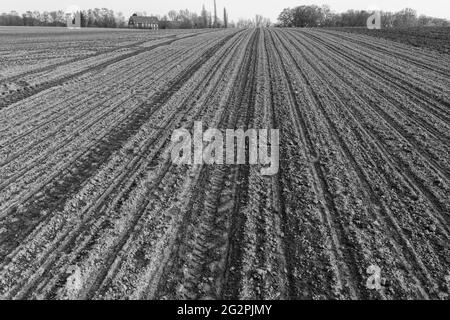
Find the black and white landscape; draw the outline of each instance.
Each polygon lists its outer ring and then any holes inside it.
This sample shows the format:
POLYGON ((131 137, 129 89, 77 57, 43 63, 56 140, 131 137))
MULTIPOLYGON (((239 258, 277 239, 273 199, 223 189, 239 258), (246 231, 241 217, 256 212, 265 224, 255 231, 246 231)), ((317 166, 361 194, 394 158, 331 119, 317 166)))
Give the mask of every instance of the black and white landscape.
MULTIPOLYGON (((206 7, 199 15, 141 16, 90 15, 90 11, 83 11, 81 29, 66 29, 64 19, 44 20, 44 15, 2 15, 0 22, 0 72, 0 299, 249 299, 268 300, 311 299, 450 299, 450 29, 446 20, 422 17, 411 11, 381 16, 381 29, 369 30, 365 24, 372 12, 358 12, 352 19, 317 6, 319 18, 301 16, 302 8, 285 10, 276 25, 263 17, 232 22, 227 15, 233 7, 210 9, 206 7), (173 161, 174 131, 193 132, 197 122, 205 130, 279 130, 279 146, 270 138, 267 147, 277 159, 276 173, 261 175, 268 162, 248 163, 252 147, 247 145, 244 164, 220 164, 215 150, 216 163, 179 164, 173 161)), ((205 140, 203 152, 213 143, 205 140)))

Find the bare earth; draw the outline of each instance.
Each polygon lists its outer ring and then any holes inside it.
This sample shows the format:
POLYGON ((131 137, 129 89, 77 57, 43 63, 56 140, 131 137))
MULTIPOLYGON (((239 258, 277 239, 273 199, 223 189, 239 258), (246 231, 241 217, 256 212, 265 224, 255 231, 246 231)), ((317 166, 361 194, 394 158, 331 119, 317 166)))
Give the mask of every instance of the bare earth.
POLYGON ((301 29, 203 30, 167 31, 89 30, 75 31, 53 28, 0 28, 0 299, 231 299, 449 299, 450 287, 450 55, 366 35, 331 30, 301 29), (280 128, 280 173, 272 178, 261 178, 259 166, 174 166, 170 157, 170 139, 174 129, 192 129, 195 120, 215 129, 280 128), (377 289, 370 286, 372 267, 381 271, 377 289))

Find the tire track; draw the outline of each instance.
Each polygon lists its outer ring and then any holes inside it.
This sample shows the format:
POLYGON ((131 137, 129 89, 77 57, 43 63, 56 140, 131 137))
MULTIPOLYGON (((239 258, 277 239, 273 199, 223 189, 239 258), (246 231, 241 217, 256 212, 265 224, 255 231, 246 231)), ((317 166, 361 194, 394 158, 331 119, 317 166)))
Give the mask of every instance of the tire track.
MULTIPOLYGON (((101 295, 105 295, 108 281, 113 278, 115 274, 115 270, 119 267, 122 259, 120 258, 118 259, 114 257, 118 256, 115 254, 110 255, 111 260, 109 265, 114 267, 105 269, 105 273, 99 277, 95 285, 90 288, 88 296, 93 298, 94 296, 101 295)), ((229 55, 223 54, 220 61, 214 65, 218 67, 223 63, 222 61, 229 55)), ((216 92, 219 84, 220 83, 216 82, 214 87, 211 91, 216 92)), ((202 83, 209 83, 211 79, 205 78, 202 83)), ((212 69, 209 73, 209 77, 213 76, 215 72, 212 69)), ((142 217, 145 211, 143 210, 138 214, 142 217)), ((150 201, 146 201, 145 209, 150 201)), ((131 237, 129 235, 124 239, 127 240, 131 237)), ((195 91, 199 91, 200 84, 195 91)), ((233 46, 228 49, 230 50, 234 50, 233 46)), ((185 114, 189 114, 189 109, 185 113, 185 114)), ((188 207, 192 207, 192 204, 189 204, 188 207)), ((177 116, 180 118, 182 116, 177 116)), ((150 281, 154 282, 155 280, 150 281)))
MULTIPOLYGON (((304 36, 322 45, 337 57, 342 57, 347 61, 349 60, 354 62, 356 66, 357 66, 367 73, 373 74, 369 76, 372 80, 374 74, 379 83, 383 83, 386 88, 390 88, 393 84, 397 85, 392 79, 389 72, 385 72, 386 76, 376 71, 366 63, 360 62, 321 39, 314 35, 305 33, 304 36)), ((400 87, 401 91, 404 89, 413 96, 409 97, 415 104, 416 108, 428 108, 424 111, 432 114, 437 120, 443 124, 447 125, 446 120, 446 116, 447 112, 440 107, 435 100, 435 98, 430 96, 425 99, 413 97, 418 92, 414 92, 410 89, 405 87, 400 87), (440 110, 440 113, 432 112, 427 105, 440 110)), ((425 118, 428 114, 422 112, 421 118, 422 122, 416 122, 417 125, 423 127, 423 129, 428 131, 432 135, 434 135, 436 139, 441 140, 447 144, 450 138, 443 129, 440 131, 433 127, 432 123, 429 125, 429 119, 425 118)), ((413 118, 418 117, 413 112, 402 106, 401 102, 397 102, 396 108, 407 117, 413 118)))
MULTIPOLYGON (((109 269, 108 273, 105 279, 104 279, 97 284, 101 287, 97 288, 95 287, 90 290, 90 295, 100 296, 104 296, 109 287, 111 287, 111 281, 115 278, 118 271, 117 270, 122 263, 123 258, 119 257, 114 262, 113 267, 109 269)), ((167 257, 163 259, 164 261, 161 266, 158 267, 158 275, 152 275, 151 278, 150 283, 148 284, 146 289, 142 289, 145 293, 141 293, 141 294, 153 296, 155 293, 156 287, 160 277, 162 276, 162 271, 169 260, 170 252, 167 248, 163 256, 167 257)), ((192 207, 192 202, 195 196, 191 196, 189 202, 190 203, 188 207, 192 207)), ((216 94, 218 82, 213 82, 216 84, 212 90, 216 94)), ((174 239, 170 241, 169 249, 170 248, 174 246, 174 239)), ((202 173, 200 172, 195 180, 196 182, 202 173)), ((226 55, 222 55, 222 61, 225 57, 229 57, 226 55)), ((205 79, 204 82, 209 84, 209 80, 205 79)), ((211 76, 215 74, 214 72, 210 71, 211 76)), ((227 63, 228 65, 232 59, 229 59, 227 63)), ((214 65, 219 66, 220 64, 219 62, 214 65)), ((181 227, 174 227, 179 229, 181 227)), ((128 247, 132 245, 129 243, 128 247)), ((205 185, 202 182, 201 185, 205 185)), ((185 226, 185 223, 181 224, 185 226)), ((201 180, 204 181, 203 177, 201 180)), ((197 116, 192 117, 196 118, 197 116)), ((174 235, 176 234, 174 231, 174 235)))
MULTIPOLYGON (((136 180, 136 176, 142 171, 137 169, 150 158, 142 155, 138 158, 139 162, 127 165, 127 171, 123 173, 121 177, 114 179, 114 183, 106 193, 97 202, 95 206, 90 208, 90 212, 83 215, 88 217, 99 226, 101 225, 98 219, 103 219, 99 215, 99 210, 109 197, 110 194, 127 180, 131 183, 136 180), (133 174, 131 178, 127 177, 131 174, 133 174), (94 215, 92 214, 98 212, 94 215)), ((82 242, 82 245, 77 247, 74 252, 74 248, 68 250, 77 243, 77 237, 80 237, 83 233, 82 229, 78 229, 73 232, 71 236, 67 235, 68 240, 64 240, 64 248, 62 250, 72 253, 76 258, 77 252, 81 252, 88 249, 83 246, 83 243, 89 245, 95 232, 85 239, 81 238, 82 242)), ((109 259, 115 259, 116 255, 121 249, 131 235, 130 233, 136 224, 141 218, 144 212, 142 209, 132 218, 135 223, 131 223, 129 231, 126 232, 124 237, 119 242, 116 253, 111 254, 109 259)), ((170 130, 161 130, 160 133, 165 135, 162 137, 158 135, 152 139, 147 144, 146 149, 153 145, 153 142, 159 141, 160 145, 155 148, 152 147, 153 152, 160 150, 163 144, 167 141, 170 130)), ((108 211, 115 207, 122 196, 124 192, 120 192, 118 197, 110 199, 114 205, 109 207, 108 211)), ((92 295, 95 290, 95 286, 100 285, 102 277, 101 275, 94 283, 94 287, 86 294, 92 295)), ((33 284, 20 294, 27 294, 38 284, 33 284)), ((48 286, 61 285, 61 283, 56 280, 51 282, 48 286)), ((86 224, 90 223, 89 220, 82 223, 81 227, 86 230, 86 224)), ((158 181, 164 177, 164 175, 168 168, 163 171, 163 174, 158 176, 158 181)), ((52 290, 54 296, 58 290, 54 288, 48 290, 52 290)), ((209 71, 209 76, 214 75, 214 69, 209 71)), ((171 125, 167 124, 161 127, 167 128, 171 125)), ((203 65, 204 61, 200 61, 198 65, 203 65)), ((207 78, 206 77, 203 83, 208 83, 207 78)), ((181 118, 182 115, 178 114, 176 118, 181 118)), ((42 288, 46 286, 44 280, 44 284, 41 284, 42 288)), ((125 190, 130 189, 129 183, 125 190)), ((140 154, 145 154, 146 151, 141 151, 140 154)), ((222 59, 226 58, 228 55, 224 55, 222 59)), ((156 158, 154 154, 150 159, 156 158)), ((176 120, 170 119, 172 123, 176 120)), ((63 259, 61 263, 66 263, 63 259)), ((199 87, 203 84, 199 84, 197 86, 199 87)), ((111 264, 114 260, 110 260, 111 264)), ((41 276, 45 278, 45 274, 41 276)), ((188 113, 189 109, 188 110, 184 113, 188 113)), ((107 268, 105 271, 109 272, 107 268)), ((146 204, 142 207, 145 208, 146 204)), ((206 59, 206 55, 203 59, 206 59)), ((222 41, 223 43, 227 41, 222 41)))
MULTIPOLYGON (((65 66, 72 63, 90 59, 103 55, 113 53, 119 51, 124 51, 124 49, 134 49, 143 50, 138 48, 146 43, 153 41, 157 42, 162 40, 169 39, 175 41, 182 40, 194 36, 205 34, 207 32, 200 32, 193 35, 183 35, 180 39, 177 34, 169 35, 165 37, 151 38, 146 39, 134 42, 134 43, 116 47, 112 49, 99 51, 93 54, 75 58, 70 60, 46 66, 46 67, 36 69, 7 78, 0 79, 0 85, 6 83, 11 82, 15 82, 19 80, 24 77, 52 70, 57 68, 61 66, 65 66)), ((31 44, 30 42, 26 42, 27 46, 31 44)))
MULTIPOLYGON (((45 109, 38 113, 34 114, 27 114, 25 118, 22 112, 21 115, 23 118, 22 122, 15 123, 14 126, 16 130, 28 122, 31 117, 39 119, 40 117, 43 121, 37 124, 31 129, 19 135, 15 136, 13 140, 5 140, 3 143, 13 144, 23 138, 39 130, 45 126, 63 117, 69 107, 68 102, 72 102, 72 104, 77 105, 85 103, 91 99, 91 95, 95 93, 97 94, 101 88, 105 86, 105 84, 118 85, 121 81, 116 74, 111 74, 108 78, 104 78, 102 83, 98 82, 81 96, 77 91, 68 97, 66 94, 64 99, 55 103, 47 104, 45 105, 45 109), (63 105, 66 107, 54 111, 55 107, 59 105, 63 105), (56 114, 55 116, 49 118, 51 114, 56 114), (112 79, 114 82, 110 83, 112 79), (53 110, 53 113, 49 112, 53 110)), ((132 69, 125 73, 123 78, 127 79, 130 74, 136 75, 133 73, 137 70, 141 70, 141 74, 145 72, 142 67, 148 62, 146 60, 142 59, 139 64, 134 65, 132 69)), ((174 57, 179 52, 173 52, 168 57, 160 56, 163 60, 174 57)), ((0 130, 0 134, 7 132, 12 128, 5 127, 7 128, 0 130)), ((26 102, 29 104, 40 102, 35 100, 26 102)), ((165 66, 162 66, 153 72, 157 72, 165 66)), ((114 95, 110 98, 116 98, 119 94, 114 95)), ((9 117, 14 117, 14 115, 9 115, 9 117)), ((155 64, 159 63, 158 59, 155 64)), ((189 50, 185 50, 186 53, 189 50)), ((67 124, 70 121, 66 121, 67 124)))
MULTIPOLYGON (((171 82, 166 91, 158 93, 152 100, 141 105, 141 109, 129 117, 128 121, 123 123, 114 129, 98 142, 96 147, 90 149, 80 162, 73 164, 73 169, 66 168, 64 172, 60 172, 61 178, 51 177, 51 180, 59 180, 62 181, 51 187, 47 187, 44 196, 36 201, 28 200, 33 205, 27 206, 27 211, 32 212, 39 212, 44 209, 51 211, 60 210, 68 198, 77 192, 84 182, 91 177, 101 164, 106 162, 112 153, 120 148, 125 141, 129 139, 151 116, 157 110, 170 99, 173 94, 189 79, 192 74, 200 68, 203 63, 207 60, 226 42, 235 34, 232 34, 219 41, 219 43, 206 51, 205 54, 192 65, 182 72, 171 82)), ((5 245, 9 241, 16 243, 18 239, 7 239, 3 244, 5 245)))
POLYGON ((58 79, 52 80, 43 84, 41 84, 25 93, 25 92, 17 96, 7 97, 9 98, 0 100, 0 110, 8 106, 23 100, 27 98, 35 95, 41 92, 62 84, 72 80, 81 76, 85 74, 95 72, 99 72, 104 69, 114 64, 145 52, 151 51, 159 47, 166 46, 170 45, 177 41, 181 40, 185 40, 189 38, 198 36, 198 34, 194 34, 185 37, 181 39, 174 39, 148 47, 131 52, 112 59, 107 61, 88 69, 84 70, 68 75, 62 77, 58 79))
MULTIPOLYGON (((320 196, 324 201, 324 205, 321 209, 322 220, 327 227, 331 236, 333 245, 333 259, 337 265, 340 282, 347 284, 348 293, 351 299, 356 299, 363 296, 364 289, 362 289, 358 283, 362 283, 361 277, 356 268, 357 264, 353 255, 349 250, 350 246, 348 244, 343 227, 334 218, 339 216, 322 167, 318 162, 314 162, 311 167, 313 175, 317 184, 314 186, 316 194, 320 196)), ((291 81, 287 81, 293 107, 293 117, 299 137, 308 148, 308 152, 312 159, 317 159, 319 155, 313 143, 306 123, 303 116, 300 112, 302 108, 292 94, 295 90, 292 85, 291 81)), ((286 79, 291 79, 284 63, 282 64, 283 69, 286 79)), ((280 47, 275 46, 276 50, 281 59, 280 47)), ((272 41, 275 34, 271 33, 272 41)))
MULTIPOLYGON (((203 297, 218 298, 222 296, 225 271, 230 250, 230 245, 227 235, 232 233, 229 229, 232 225, 230 214, 238 210, 237 206, 239 202, 233 199, 233 193, 227 188, 234 188, 235 180, 231 177, 235 176, 228 166, 220 166, 210 169, 205 165, 203 169, 208 187, 196 197, 195 204, 184 225, 191 221, 191 228, 184 228, 179 237, 181 244, 174 252, 175 257, 180 252, 186 252, 182 255, 189 255, 193 258, 186 261, 185 267, 180 271, 183 259, 164 273, 169 279, 173 273, 179 279, 183 279, 182 286, 179 290, 181 296, 191 299, 199 298, 202 291, 203 297), (212 278, 204 280, 205 274, 209 274, 212 278), (217 249, 222 253, 217 255, 217 249), (198 219, 199 225, 194 224, 198 219), (231 186, 225 188, 225 184, 231 186)), ((253 93, 247 87, 252 84, 253 70, 256 62, 250 63, 252 54, 257 42, 257 32, 253 32, 251 39, 241 64, 237 89, 228 100, 228 105, 225 109, 229 114, 223 114, 217 128, 236 126, 237 117, 242 116, 238 109, 245 105, 245 99, 253 93)), ((167 289, 160 287, 158 296, 170 295, 175 290, 174 286, 178 284, 177 279, 173 284, 169 284, 167 289)), ((162 279, 160 286, 166 282, 162 279)), ((248 110, 243 114, 248 115, 248 110)), ((241 189, 246 190, 244 185, 241 189)))
MULTIPOLYGON (((337 37, 346 40, 357 43, 367 48, 372 49, 376 51, 381 52, 391 57, 396 59, 399 57, 404 60, 420 68, 441 74, 445 77, 449 77, 450 73, 447 69, 443 68, 439 68, 432 60, 436 59, 429 59, 428 62, 433 64, 433 66, 428 65, 422 62, 424 60, 416 59, 407 54, 404 54, 398 51, 393 52, 388 50, 385 46, 381 45, 374 45, 373 43, 369 43, 363 40, 369 40, 368 36, 364 38, 357 36, 359 35, 350 36, 340 33, 331 32, 327 30, 323 30, 323 32, 337 37)), ((372 41, 372 38, 369 39, 372 41)))
MULTIPOLYGON (((108 97, 108 99, 97 108, 92 108, 92 106, 86 106, 86 110, 80 114, 76 113, 74 117, 67 120, 55 128, 47 136, 37 139, 30 145, 23 147, 18 153, 14 154, 0 164, 0 168, 20 157, 28 155, 33 148, 40 145, 41 142, 47 141, 51 138, 55 137, 60 131, 60 129, 79 120, 87 115, 91 112, 98 112, 98 110, 104 110, 103 106, 111 104, 108 101, 119 98, 119 102, 112 104, 117 107, 111 106, 109 109, 97 116, 93 115, 90 116, 90 124, 84 125, 62 141, 58 146, 53 147, 32 162, 39 162, 60 149, 65 146, 67 142, 72 141, 74 136, 81 136, 82 133, 98 122, 121 106, 121 102, 125 102, 122 93, 117 93, 116 96, 108 97)), ((18 139, 25 137, 34 132, 39 131, 41 134, 43 130, 39 130, 43 127, 49 122, 56 121, 53 119, 47 121, 42 125, 35 128, 14 139, 17 140, 9 143, 16 143, 18 139)), ((164 76, 164 74, 157 73, 167 67, 167 63, 158 68, 154 73, 160 75, 159 79, 156 79, 151 83, 155 83, 164 76)), ((175 69, 176 69, 176 64, 166 71, 166 74, 175 69)), ((6 186, 12 182, 9 180, 2 184, 6 186)), ((22 176, 25 171, 20 171, 22 172, 16 174, 16 176, 22 176)), ((131 71, 135 78, 139 76, 131 71)), ((143 74, 147 71, 143 70, 139 73, 143 74)), ((178 59, 179 62, 183 57, 179 56, 178 59)), ((62 112, 57 118, 64 115, 62 112)), ((127 112, 131 115, 133 110, 127 112)), ((2 185, 0 185, 0 192, 2 189, 2 185)), ((125 99, 129 99, 129 97, 125 97, 125 99)), ((150 82, 147 86, 151 85, 150 82)))
MULTIPOLYGON (((406 172, 407 176, 404 177, 406 181, 410 181, 410 185, 414 185, 426 196, 437 211, 441 213, 441 218, 447 219, 445 212, 446 212, 445 205, 441 200, 437 198, 434 194, 424 183, 420 182, 420 178, 413 172, 408 168, 402 165, 403 170, 406 172)), ((391 159, 392 156, 397 162, 398 160, 401 165, 402 161, 394 153, 383 146, 381 146, 379 140, 375 138, 378 134, 369 128, 370 133, 369 136, 376 141, 379 147, 383 151, 387 158, 391 159)), ((437 172, 441 174, 443 179, 448 179, 445 173, 440 165, 436 164, 434 160, 429 161, 431 167, 437 172)), ((413 142, 407 137, 398 132, 400 135, 414 146, 418 144, 413 142)), ((310 62, 308 63, 314 68, 316 72, 320 73, 320 71, 315 68, 315 65, 310 62)), ((428 158, 432 155, 424 156, 422 153, 418 153, 423 156, 426 161, 428 161, 428 158)), ((331 70, 339 77, 339 74, 336 70, 332 69, 331 70)), ((361 116, 358 116, 360 122, 365 123, 361 116)), ((361 113, 353 109, 354 113, 358 115, 361 113)), ((365 101, 360 97, 359 97, 360 101, 365 101)), ((392 164, 391 164, 392 168, 396 167, 392 164)), ((354 85, 349 84, 351 88, 354 85)), ((378 115, 381 117, 384 119, 382 115, 378 115)), ((395 130, 395 126, 391 128, 395 130)), ((378 112, 375 109, 374 112, 378 112)), ((386 123, 390 124, 389 122, 386 123)))
MULTIPOLYGON (((320 102, 321 111, 327 122, 328 126, 331 130, 333 134, 337 139, 340 147, 344 152, 355 173, 357 173, 360 182, 364 187, 365 192, 372 203, 372 206, 376 208, 381 208, 384 215, 388 217, 389 221, 387 223, 385 218, 380 219, 381 221, 385 221, 386 226, 386 230, 391 229, 395 230, 399 235, 392 235, 397 242, 402 244, 406 250, 404 252, 410 252, 412 253, 407 255, 409 256, 409 261, 415 261, 415 270, 420 269, 424 275, 424 279, 431 283, 435 283, 429 272, 416 252, 399 226, 397 221, 392 215, 385 204, 381 202, 379 198, 375 193, 365 173, 356 160, 342 137, 339 133, 338 130, 328 115, 322 104, 320 102)), ((418 288, 426 299, 429 297, 420 281, 416 278, 418 288)), ((312 65, 310 59, 305 58, 311 65, 317 74, 322 76, 323 79, 326 79, 321 71, 317 69, 315 65, 312 65)), ((402 252, 397 248, 397 255, 402 255, 402 252)), ((410 272, 413 270, 410 265, 408 268, 410 272)), ((335 97, 339 102, 339 99, 336 95, 335 97)), ((378 210, 373 210, 375 214, 378 210)), ((297 67, 301 70, 300 66, 297 67)), ((344 106, 343 102, 340 103, 344 106)), ((382 217, 379 214, 378 217, 382 217)), ((293 58, 292 53, 291 56, 293 58)))
MULTIPOLYGON (((440 101, 443 107, 440 106, 433 101, 437 98, 422 88, 422 84, 417 84, 417 80, 415 83, 410 83, 401 77, 382 70, 384 69, 376 66, 374 63, 370 64, 366 63, 359 58, 354 57, 342 50, 338 50, 328 44, 323 40, 314 35, 310 35, 317 41, 325 45, 329 49, 360 67, 364 70, 368 70, 379 79, 383 79, 384 82, 388 83, 391 88, 394 87, 402 92, 408 93, 412 99, 418 102, 418 106, 426 107, 426 111, 431 113, 438 119, 448 125, 450 125, 450 117, 448 117, 448 113, 444 107, 448 108, 450 105, 447 101, 440 101)), ((366 58, 370 58, 366 54, 366 58)))
MULTIPOLYGON (((287 166, 281 161, 278 176, 273 178, 272 187, 274 191, 274 201, 278 209, 278 213, 282 219, 282 232, 284 236, 282 240, 283 246, 284 257, 288 282, 287 285, 287 296, 289 299, 293 299, 299 296, 297 293, 298 288, 295 287, 294 273, 295 267, 295 261, 291 261, 294 256, 295 258, 294 250, 292 249, 292 245, 295 241, 290 232, 291 226, 289 224, 285 206, 286 201, 282 192, 280 189, 281 185, 280 178, 283 174, 283 169, 287 166)), ((274 68, 273 63, 270 58, 268 41, 265 40, 264 49, 268 66, 269 87, 270 103, 269 111, 270 115, 271 127, 280 129, 281 128, 277 114, 276 109, 274 81, 274 76, 272 68, 274 68)), ((264 31, 264 38, 268 37, 271 39, 270 31, 264 31)), ((270 43, 273 47, 273 42, 270 43)))

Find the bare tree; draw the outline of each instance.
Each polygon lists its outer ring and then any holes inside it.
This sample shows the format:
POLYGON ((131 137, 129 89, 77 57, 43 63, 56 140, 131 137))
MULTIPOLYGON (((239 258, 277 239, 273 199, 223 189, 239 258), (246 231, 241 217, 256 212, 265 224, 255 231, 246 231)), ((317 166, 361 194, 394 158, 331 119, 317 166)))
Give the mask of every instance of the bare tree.
POLYGON ((205 5, 203 5, 202 10, 201 16, 202 20, 202 26, 203 28, 207 28, 208 26, 208 13, 205 7, 205 5))
POLYGON ((228 16, 226 8, 224 8, 224 28, 228 28, 228 16))
POLYGON ((168 16, 171 21, 178 21, 178 13, 174 10, 172 10, 168 12, 168 16))
POLYGON ((258 28, 263 26, 263 18, 264 20, 263 16, 257 14, 255 17, 254 22, 255 27, 258 28))
POLYGON ((414 10, 410 8, 406 8, 396 13, 394 19, 394 26, 397 27, 412 27, 417 25, 417 12, 414 10))
POLYGON ((116 25, 120 28, 122 28, 126 26, 126 20, 122 12, 118 12, 116 16, 115 15, 116 25))
POLYGON ((214 0, 214 20, 213 27, 216 28, 218 27, 218 20, 217 11, 216 0, 214 0))
MULTIPOLYGON (((327 6, 318 7, 314 5, 308 6, 303 5, 298 7, 284 9, 278 17, 279 25, 283 27, 365 27, 368 19, 372 13, 368 11, 351 10, 341 13, 335 13, 327 6)), ((420 25, 444 25, 448 23, 444 18, 442 21, 433 18, 431 23, 427 17, 422 17, 418 18, 416 10, 407 8, 395 13, 389 12, 382 12, 382 23, 384 27, 412 27, 420 25)))
POLYGON ((262 26, 264 27, 268 27, 267 28, 272 26, 272 23, 270 19, 268 18, 263 18, 262 22, 262 26))
POLYGON ((252 20, 248 19, 241 19, 243 18, 239 19, 236 25, 237 28, 253 28, 254 26, 254 22, 252 20))

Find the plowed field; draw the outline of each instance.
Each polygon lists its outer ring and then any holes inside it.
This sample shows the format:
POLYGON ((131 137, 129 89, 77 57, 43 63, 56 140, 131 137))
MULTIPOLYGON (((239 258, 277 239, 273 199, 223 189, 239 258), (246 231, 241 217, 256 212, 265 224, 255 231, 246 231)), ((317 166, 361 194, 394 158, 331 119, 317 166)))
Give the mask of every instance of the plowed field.
POLYGON ((135 32, 127 31, 36 31, 0 28, 0 297, 4 299, 449 299, 450 287, 450 55, 363 35, 330 30, 276 29, 135 32), (170 153, 172 131, 181 128, 192 129, 196 120, 213 129, 280 128, 280 170, 276 176, 261 177, 259 165, 179 166, 172 164, 170 153))

